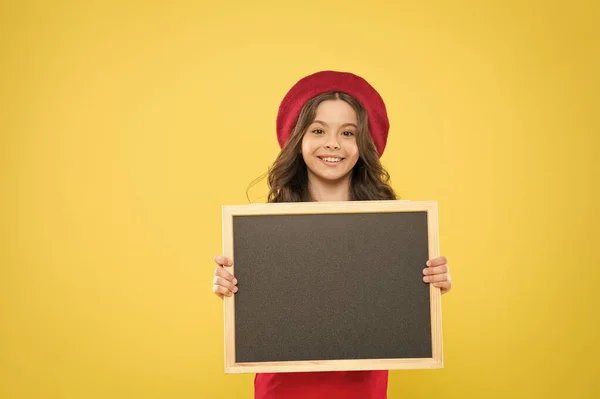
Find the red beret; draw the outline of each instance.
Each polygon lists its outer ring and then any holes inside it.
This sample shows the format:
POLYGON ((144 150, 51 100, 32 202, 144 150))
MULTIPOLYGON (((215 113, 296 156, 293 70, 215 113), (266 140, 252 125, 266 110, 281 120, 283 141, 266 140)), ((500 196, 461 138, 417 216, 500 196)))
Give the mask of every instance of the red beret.
POLYGON ((343 92, 357 99, 366 111, 368 115, 369 130, 380 157, 383 154, 388 136, 389 124, 386 108, 382 98, 376 90, 363 78, 348 72, 326 71, 321 71, 302 78, 290 89, 280 104, 276 122, 277 136, 280 147, 285 145, 297 122, 302 107, 311 99, 320 94, 327 92, 343 92))

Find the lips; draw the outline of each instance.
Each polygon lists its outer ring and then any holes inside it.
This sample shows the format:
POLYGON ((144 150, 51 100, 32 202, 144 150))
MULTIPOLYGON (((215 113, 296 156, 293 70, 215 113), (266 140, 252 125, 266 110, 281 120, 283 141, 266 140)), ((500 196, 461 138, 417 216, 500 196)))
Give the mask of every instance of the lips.
POLYGON ((322 160, 324 162, 328 164, 335 164, 340 162, 344 160, 344 158, 338 157, 332 157, 328 156, 324 157, 320 156, 318 158, 322 160))

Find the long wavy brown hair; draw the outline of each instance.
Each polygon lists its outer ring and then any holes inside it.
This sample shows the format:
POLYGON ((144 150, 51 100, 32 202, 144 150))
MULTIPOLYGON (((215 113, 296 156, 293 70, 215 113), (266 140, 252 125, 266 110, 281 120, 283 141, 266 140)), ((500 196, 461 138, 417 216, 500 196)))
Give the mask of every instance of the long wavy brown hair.
POLYGON ((266 176, 269 188, 268 202, 308 202, 313 201, 308 191, 308 174, 307 167, 300 152, 304 135, 315 118, 316 110, 320 103, 329 100, 342 100, 348 103, 356 112, 358 121, 356 139, 359 152, 359 158, 353 169, 350 184, 350 200, 356 201, 369 200, 397 200, 396 194, 389 184, 390 178, 389 174, 381 164, 378 153, 370 134, 368 127, 368 115, 366 111, 355 98, 347 94, 338 92, 328 92, 319 95, 308 101, 301 110, 297 123, 286 144, 282 149, 267 173, 254 181, 249 188, 266 176))

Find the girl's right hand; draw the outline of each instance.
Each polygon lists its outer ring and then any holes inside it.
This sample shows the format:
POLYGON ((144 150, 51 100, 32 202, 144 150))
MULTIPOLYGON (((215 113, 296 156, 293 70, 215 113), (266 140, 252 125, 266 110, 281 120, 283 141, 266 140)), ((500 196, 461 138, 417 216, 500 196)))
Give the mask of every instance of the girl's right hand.
POLYGON ((238 291, 237 285, 238 281, 230 272, 224 268, 233 266, 233 261, 229 258, 222 255, 218 255, 214 257, 214 261, 217 265, 214 274, 212 290, 218 296, 222 299, 225 296, 231 297, 234 293, 238 291))

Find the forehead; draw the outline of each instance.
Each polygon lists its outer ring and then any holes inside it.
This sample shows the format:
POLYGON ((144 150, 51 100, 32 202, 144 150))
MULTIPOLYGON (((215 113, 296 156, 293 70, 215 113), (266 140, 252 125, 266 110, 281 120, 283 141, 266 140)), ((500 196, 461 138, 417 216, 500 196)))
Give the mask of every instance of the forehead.
POLYGON ((350 104, 342 100, 328 100, 319 104, 315 113, 315 120, 319 120, 327 122, 356 123, 357 121, 357 116, 355 111, 350 104))

